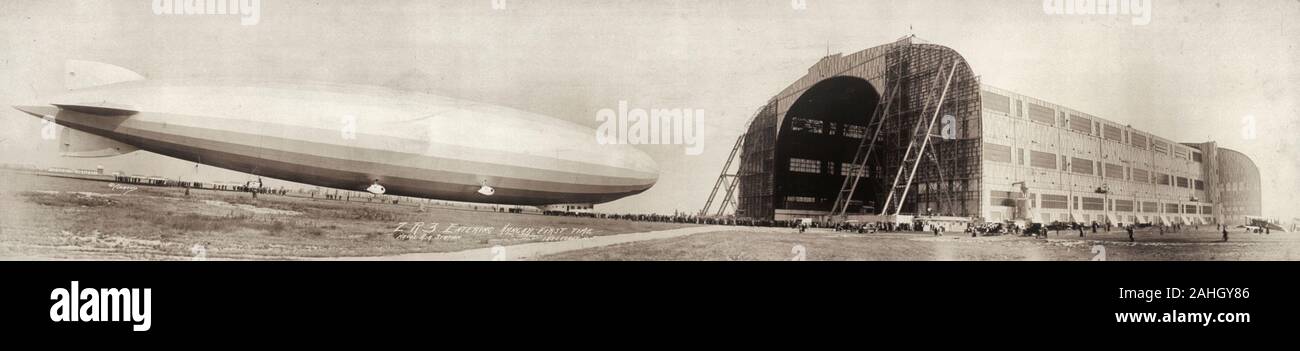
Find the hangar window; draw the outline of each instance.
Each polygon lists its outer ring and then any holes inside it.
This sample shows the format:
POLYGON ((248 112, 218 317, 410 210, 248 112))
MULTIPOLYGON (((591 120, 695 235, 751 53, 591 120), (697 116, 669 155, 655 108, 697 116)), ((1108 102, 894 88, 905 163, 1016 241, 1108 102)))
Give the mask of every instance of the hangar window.
POLYGON ((1152 140, 1151 144, 1154 151, 1163 154, 1168 155, 1169 151, 1168 150, 1168 144, 1162 141, 1156 140, 1152 140))
POLYGON ((865 137, 866 130, 866 126, 851 124, 846 124, 845 129, 844 136, 851 138, 861 138, 865 137))
POLYGON ((1134 205, 1132 200, 1125 200, 1115 199, 1114 202, 1114 210, 1122 212, 1133 212, 1134 205))
POLYGON ((984 143, 983 158, 986 161, 991 161, 1007 163, 1012 163, 1012 156, 1011 147, 1002 145, 988 143, 984 143))
POLYGON ((1053 169, 1057 169, 1056 155, 1051 153, 1036 151, 1031 151, 1030 155, 1031 159, 1030 162, 1032 167, 1040 168, 1053 169))
POLYGON ((791 122, 791 130, 798 132, 807 132, 821 134, 823 126, 823 121, 803 118, 794 118, 791 122))
POLYGON ((1088 118, 1083 117, 1076 115, 1071 115, 1069 125, 1071 131, 1079 132, 1086 134, 1092 134, 1092 120, 1088 118))
POLYGON ((1122 131, 1120 128, 1107 124, 1103 125, 1104 138, 1108 140, 1122 142, 1122 131))
POLYGON ((1006 96, 988 91, 981 91, 983 106, 988 109, 1006 114, 1010 114, 1010 98, 1006 96))
POLYGON ((1161 173, 1155 173, 1155 183, 1161 185, 1169 185, 1171 184, 1169 175, 1161 173))
POLYGON ((1147 149, 1148 139, 1145 135, 1140 134, 1136 133, 1131 133, 1130 136, 1131 145, 1143 149, 1147 149))
POLYGON ((1131 169, 1132 175, 1132 180, 1138 182, 1145 183, 1149 183, 1149 173, 1147 170, 1136 168, 1131 169))
POLYGON ((1031 103, 1029 105, 1029 116, 1030 120, 1051 125, 1055 125, 1055 112, 1050 108, 1031 103))
MULTIPOLYGON (((851 175, 859 169, 860 167, 851 163, 840 163, 841 169, 840 176, 847 176, 851 175)), ((863 171, 862 177, 870 178, 870 168, 865 168, 863 171)))
POLYGON ((1150 213, 1157 212, 1159 211, 1159 207, 1157 202, 1142 202, 1142 212, 1146 212, 1150 213))
POLYGON ((1201 213, 1204 214, 1213 214, 1213 207, 1211 206, 1202 206, 1202 210, 1201 213))
POLYGON ((1089 197, 1081 197, 1082 207, 1083 210, 1104 210, 1104 202, 1103 198, 1089 197))
POLYGON ((1166 204, 1165 207, 1165 213, 1179 213, 1180 208, 1179 204, 1166 204))
POLYGON ((1188 188, 1189 186, 1188 178, 1182 177, 1177 177, 1176 180, 1176 186, 1179 187, 1184 188, 1188 188))
POLYGON ((821 173, 821 161, 796 158, 790 158, 790 171, 795 172, 816 174, 821 173))
POLYGON ((1093 175, 1094 174, 1093 167, 1093 162, 1090 160, 1074 157, 1076 158, 1072 158, 1071 166, 1071 170, 1073 173, 1093 175))
POLYGON ((787 202, 806 203, 816 203, 816 197, 802 196, 786 196, 785 199, 787 202))
POLYGON ((1195 180, 1193 181, 1194 185, 1195 190, 1205 190, 1205 188, 1204 181, 1200 180, 1195 180))
POLYGON ((1188 204, 1190 205, 1185 205, 1183 206, 1184 210, 1184 213, 1191 214, 1196 214, 1199 206, 1195 205, 1192 205, 1188 204))
POLYGON ((1121 165, 1106 163, 1105 166, 1105 177, 1115 179, 1125 179, 1124 171, 1124 167, 1121 165))
POLYGON ((1068 197, 1064 195, 1056 195, 1042 194, 1042 208, 1047 209, 1068 209, 1068 197))

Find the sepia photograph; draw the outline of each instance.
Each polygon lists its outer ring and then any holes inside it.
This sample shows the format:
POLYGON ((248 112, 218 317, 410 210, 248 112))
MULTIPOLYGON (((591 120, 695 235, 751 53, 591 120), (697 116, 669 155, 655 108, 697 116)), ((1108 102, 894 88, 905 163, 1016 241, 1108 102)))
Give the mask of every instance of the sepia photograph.
POLYGON ((850 342, 894 338, 911 345, 1052 337, 1050 345, 1097 336, 1160 340, 1268 340, 1295 329, 1300 304, 1288 279, 1300 265, 1300 0, 1146 0, 0 0, 0 291, 0 326, 6 340, 31 338, 47 344, 126 337, 129 345, 174 337, 180 345, 290 341, 300 348, 310 342, 410 342, 433 345, 525 343, 535 349, 548 341, 566 349, 607 336, 623 344, 721 339, 733 350, 745 339, 776 349, 775 342, 850 342), (1271 330, 1260 338, 1227 336, 1271 330))
POLYGON ((1300 261, 1300 178, 1299 27, 1300 2, 1103 0, 989 1, 664 1, 532 0, 410 1, 190 0, 90 1, 7 1, 1 4, 0 117, 0 260, 185 261, 201 260, 458 261, 1300 261))

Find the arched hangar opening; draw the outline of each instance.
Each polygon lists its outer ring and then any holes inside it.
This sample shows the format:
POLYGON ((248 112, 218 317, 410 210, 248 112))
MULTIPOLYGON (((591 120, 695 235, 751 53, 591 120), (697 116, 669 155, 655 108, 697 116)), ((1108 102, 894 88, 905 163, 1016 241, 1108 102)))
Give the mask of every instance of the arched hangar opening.
MULTIPOLYGON (((867 80, 852 76, 837 76, 820 81, 807 90, 792 104, 780 126, 774 153, 773 209, 792 211, 829 211, 835 202, 845 176, 852 171, 851 161, 862 138, 870 133, 866 126, 881 97, 879 91, 867 80)), ((870 182, 862 182, 854 196, 854 200, 871 199, 870 182)), ((850 206, 849 211, 859 212, 862 202, 855 202, 859 206, 850 206)))

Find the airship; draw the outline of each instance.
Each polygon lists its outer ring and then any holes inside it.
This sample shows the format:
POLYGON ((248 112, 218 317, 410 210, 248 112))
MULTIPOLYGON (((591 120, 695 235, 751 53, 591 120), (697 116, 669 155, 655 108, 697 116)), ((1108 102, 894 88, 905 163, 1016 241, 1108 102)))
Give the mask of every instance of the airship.
POLYGON ((601 145, 596 142, 594 129, 556 118, 504 107, 424 93, 377 87, 312 82, 221 79, 152 80, 130 70, 110 64, 86 61, 67 61, 65 75, 68 93, 13 108, 65 127, 59 139, 64 157, 110 157, 140 150, 244 173, 331 188, 444 200, 501 204, 583 208, 644 192, 658 181, 658 166, 646 153, 627 145, 601 145))

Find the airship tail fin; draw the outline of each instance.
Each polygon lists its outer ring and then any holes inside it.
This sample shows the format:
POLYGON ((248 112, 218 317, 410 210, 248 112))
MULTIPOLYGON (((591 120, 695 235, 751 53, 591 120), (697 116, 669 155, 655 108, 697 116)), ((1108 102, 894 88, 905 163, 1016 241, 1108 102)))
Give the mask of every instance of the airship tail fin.
POLYGON ((130 81, 146 80, 145 77, 131 70, 110 64, 90 61, 68 60, 65 64, 65 85, 67 89, 72 90, 81 89, 130 81))
POLYGON ((138 150, 137 148, 117 141, 100 136, 80 131, 70 128, 62 128, 63 130, 60 136, 60 155, 66 157, 91 158, 108 157, 120 155, 132 152, 138 150))
POLYGON ((98 103, 61 104, 52 104, 61 109, 96 115, 107 116, 127 116, 139 113, 135 108, 127 106, 112 104, 104 102, 98 103))

